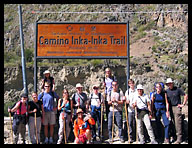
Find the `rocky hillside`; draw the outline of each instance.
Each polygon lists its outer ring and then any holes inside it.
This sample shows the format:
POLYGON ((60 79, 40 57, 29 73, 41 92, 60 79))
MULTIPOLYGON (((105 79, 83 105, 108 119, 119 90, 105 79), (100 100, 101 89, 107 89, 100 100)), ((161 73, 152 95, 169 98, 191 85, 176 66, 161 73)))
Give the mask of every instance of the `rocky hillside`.
MULTIPOLYGON (((159 81, 165 82, 168 77, 174 78, 176 86, 182 87, 188 94, 188 4, 101 4, 88 5, 79 4, 68 4, 64 5, 56 4, 27 4, 22 6, 23 14, 23 24, 25 52, 27 64, 27 70, 26 70, 29 93, 33 92, 33 61, 35 30, 35 21, 74 22, 125 22, 129 21, 130 25, 130 77, 134 79, 136 84, 140 83, 144 84, 145 92, 148 93, 153 89, 154 82, 159 81), (58 13, 61 12, 123 12, 121 13, 84 13, 58 13), (56 13, 46 13, 48 12, 58 12, 56 13)), ((90 91, 91 85, 96 82, 102 83, 104 72, 104 68, 108 66, 111 67, 115 75, 117 75, 121 88, 125 93, 126 87, 126 60, 70 60, 43 60, 38 63, 38 81, 43 77, 43 71, 49 69, 54 77, 56 82, 56 91, 61 97, 61 92, 64 87, 68 88, 71 94, 74 90, 75 84, 79 82, 84 85, 84 89, 88 94, 90 91)), ((22 81, 21 58, 20 47, 19 26, 18 5, 14 4, 6 4, 4 7, 4 101, 5 111, 7 110, 7 106, 16 101, 23 90, 22 81)))

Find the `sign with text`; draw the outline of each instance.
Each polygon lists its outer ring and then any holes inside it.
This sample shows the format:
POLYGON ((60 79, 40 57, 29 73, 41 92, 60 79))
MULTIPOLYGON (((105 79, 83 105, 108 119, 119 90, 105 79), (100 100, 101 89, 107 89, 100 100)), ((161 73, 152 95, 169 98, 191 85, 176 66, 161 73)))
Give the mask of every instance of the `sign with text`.
POLYGON ((80 57, 78 56, 89 57, 93 56, 96 57, 123 57, 127 56, 127 52, 128 44, 127 46, 128 30, 127 23, 37 23, 36 42, 37 53, 37 57, 55 57, 59 56, 59 57, 63 56, 68 57, 80 57))

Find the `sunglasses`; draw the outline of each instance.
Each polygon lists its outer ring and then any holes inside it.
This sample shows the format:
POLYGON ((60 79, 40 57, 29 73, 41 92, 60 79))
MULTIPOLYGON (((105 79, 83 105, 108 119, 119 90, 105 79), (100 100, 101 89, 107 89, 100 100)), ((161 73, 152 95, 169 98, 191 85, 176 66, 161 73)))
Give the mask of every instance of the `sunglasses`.
POLYGON ((43 86, 46 87, 51 87, 49 86, 43 86))
POLYGON ((95 87, 92 89, 99 90, 97 89, 99 88, 95 87))

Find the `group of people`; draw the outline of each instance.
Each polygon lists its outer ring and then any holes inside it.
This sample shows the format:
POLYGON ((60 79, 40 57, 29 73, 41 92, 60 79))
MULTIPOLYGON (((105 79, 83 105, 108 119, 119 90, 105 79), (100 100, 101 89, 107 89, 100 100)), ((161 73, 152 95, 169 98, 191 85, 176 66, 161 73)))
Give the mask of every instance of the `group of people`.
POLYGON ((186 104, 188 97, 183 91, 183 90, 175 86, 171 78, 167 79, 166 84, 168 87, 167 91, 163 88, 162 83, 155 83, 155 90, 150 97, 144 93, 144 87, 139 83, 136 87, 134 80, 130 79, 128 81, 129 88, 124 95, 123 91, 119 89, 119 85, 115 76, 113 76, 110 68, 105 68, 105 75, 103 84, 104 88, 103 94, 99 89, 101 84, 94 84, 92 87, 92 91, 87 97, 87 94, 83 92, 83 86, 79 83, 76 84, 76 92, 70 97, 67 89, 63 90, 62 98, 59 97, 55 91, 55 85, 54 78, 50 76, 50 73, 47 69, 44 73, 45 77, 42 81, 41 92, 39 95, 35 92, 32 93, 32 100, 28 102, 28 97, 25 93, 21 95, 21 100, 15 104, 12 108, 8 108, 9 113, 14 112, 13 119, 13 139, 14 143, 18 143, 19 132, 21 135, 21 139, 25 144, 25 134, 26 128, 25 126, 28 122, 30 133, 30 139, 32 144, 39 144, 41 139, 40 138, 41 124, 44 124, 44 135, 45 137, 44 142, 45 144, 57 142, 57 144, 61 144, 62 142, 67 143, 69 139, 70 132, 73 131, 74 135, 74 143, 79 144, 91 143, 95 141, 97 136, 98 136, 102 142, 104 139, 103 129, 104 113, 106 114, 106 118, 108 129, 109 143, 113 143, 114 131, 114 123, 117 123, 119 140, 124 143, 123 124, 122 120, 123 114, 123 106, 127 108, 128 130, 127 134, 129 143, 136 141, 140 141, 140 144, 145 144, 146 141, 143 130, 144 129, 143 124, 144 123, 152 144, 159 144, 157 138, 154 133, 151 122, 151 118, 155 117, 157 128, 159 130, 161 129, 161 118, 162 116, 164 127, 164 135, 165 143, 170 143, 170 137, 169 132, 170 128, 169 123, 170 125, 169 115, 173 119, 175 126, 177 135, 176 136, 175 143, 182 143, 182 107, 186 104), (57 114, 58 114, 59 124, 58 139, 53 139, 54 127, 56 123, 57 114), (184 96, 184 100, 182 104, 181 100, 181 96, 184 96), (28 118, 26 115, 28 112, 28 118), (70 126, 71 122, 73 126, 70 126))

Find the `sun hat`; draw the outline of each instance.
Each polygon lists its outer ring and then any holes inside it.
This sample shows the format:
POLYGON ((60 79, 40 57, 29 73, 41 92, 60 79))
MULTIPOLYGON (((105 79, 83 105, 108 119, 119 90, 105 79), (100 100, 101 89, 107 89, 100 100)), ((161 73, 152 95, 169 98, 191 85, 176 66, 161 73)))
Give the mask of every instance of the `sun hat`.
POLYGON ((50 72, 51 71, 47 70, 42 74, 50 74, 50 72))
POLYGON ((80 87, 84 87, 79 83, 77 83, 76 86, 76 88, 80 87))
POLYGON ((28 98, 27 94, 23 93, 21 96, 21 97, 28 98))
POLYGON ((171 83, 173 83, 172 79, 170 78, 168 78, 166 82, 166 84, 171 83))
POLYGON ((95 87, 99 88, 99 85, 98 84, 94 84, 92 87, 93 90, 94 88, 95 87))
POLYGON ((143 89, 143 86, 140 84, 138 84, 137 87, 137 89, 143 89))
POLYGON ((77 108, 76 114, 81 113, 83 113, 83 111, 80 107, 78 110, 77 108))

